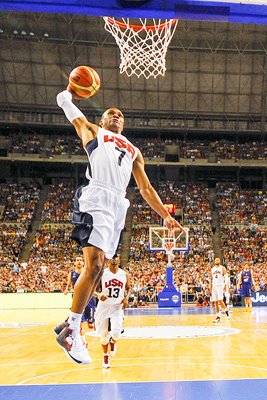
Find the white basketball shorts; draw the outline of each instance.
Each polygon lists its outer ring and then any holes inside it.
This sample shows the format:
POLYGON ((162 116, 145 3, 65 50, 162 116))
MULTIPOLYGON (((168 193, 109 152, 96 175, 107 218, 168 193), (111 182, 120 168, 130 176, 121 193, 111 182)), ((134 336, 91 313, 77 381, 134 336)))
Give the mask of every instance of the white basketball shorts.
POLYGON ((76 200, 76 206, 78 200, 78 210, 74 210, 75 217, 73 221, 76 226, 74 229, 72 237, 85 248, 87 243, 103 250, 106 258, 111 259, 114 255, 117 249, 122 229, 124 228, 126 215, 129 204, 129 200, 122 195, 111 188, 91 184, 84 187, 79 191, 79 196, 76 200))
POLYGON ((218 301, 223 300, 223 286, 219 285, 221 286, 213 286, 212 289, 212 301, 218 301))
POLYGON ((108 333, 109 323, 109 318, 111 325, 111 333, 113 329, 121 331, 123 326, 124 314, 121 304, 105 304, 105 302, 99 301, 96 309, 95 318, 95 322, 96 334, 101 337, 105 337, 108 333))

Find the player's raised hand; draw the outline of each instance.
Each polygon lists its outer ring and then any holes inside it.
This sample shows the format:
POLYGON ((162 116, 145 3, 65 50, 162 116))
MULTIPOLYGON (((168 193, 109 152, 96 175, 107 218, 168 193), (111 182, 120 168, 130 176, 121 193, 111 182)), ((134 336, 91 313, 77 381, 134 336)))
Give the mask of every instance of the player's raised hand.
POLYGON ((70 92, 72 96, 72 100, 80 100, 83 98, 79 97, 68 85, 67 90, 68 91, 70 92))

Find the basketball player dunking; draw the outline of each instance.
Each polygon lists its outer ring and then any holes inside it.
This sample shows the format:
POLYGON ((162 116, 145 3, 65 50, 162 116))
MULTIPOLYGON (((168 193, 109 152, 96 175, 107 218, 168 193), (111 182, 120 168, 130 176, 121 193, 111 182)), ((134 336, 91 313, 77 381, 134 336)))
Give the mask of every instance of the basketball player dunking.
POLYGON ((77 190, 75 197, 73 217, 74 228, 72 236, 82 247, 85 265, 75 285, 73 300, 67 326, 63 329, 57 337, 57 342, 74 362, 81 364, 87 364, 91 362, 86 346, 80 334, 80 323, 83 309, 93 294, 97 285, 101 279, 106 259, 111 259, 114 255, 118 245, 121 231, 124 227, 129 201, 124 197, 132 172, 142 196, 146 201, 160 216, 164 221, 164 225, 171 230, 177 227, 184 231, 183 227, 173 218, 165 208, 157 193, 152 186, 145 172, 143 158, 140 151, 122 135, 124 123, 124 117, 121 111, 116 108, 110 108, 104 112, 98 126, 89 122, 83 114, 72 102, 72 95, 67 89, 57 95, 57 103, 63 110, 67 118, 74 126, 88 157, 87 177, 89 181, 88 185, 77 190))
POLYGON ((95 293, 99 300, 96 311, 95 320, 96 333, 100 336, 103 353, 103 362, 102 364, 103 368, 110 368, 110 356, 114 356, 116 352, 116 343, 120 337, 123 327, 124 313, 123 309, 128 306, 128 302, 130 294, 130 279, 128 274, 119 267, 119 258, 115 256, 112 260, 108 261, 108 267, 104 269, 101 281, 101 291, 95 293))

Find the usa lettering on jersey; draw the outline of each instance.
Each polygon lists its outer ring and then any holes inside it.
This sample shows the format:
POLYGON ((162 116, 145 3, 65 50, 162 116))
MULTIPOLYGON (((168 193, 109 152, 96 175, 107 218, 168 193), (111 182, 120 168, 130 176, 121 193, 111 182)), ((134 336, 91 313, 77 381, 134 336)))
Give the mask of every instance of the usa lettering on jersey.
POLYGON ((105 136, 104 134, 104 143, 109 142, 114 142, 116 146, 117 146, 121 149, 126 149, 126 150, 130 155, 132 159, 136 156, 135 155, 136 151, 134 147, 124 139, 115 135, 110 134, 106 134, 105 136))
POLYGON ((105 282, 105 288, 114 287, 124 288, 123 287, 123 282, 120 281, 114 278, 115 279, 108 280, 110 281, 105 282))

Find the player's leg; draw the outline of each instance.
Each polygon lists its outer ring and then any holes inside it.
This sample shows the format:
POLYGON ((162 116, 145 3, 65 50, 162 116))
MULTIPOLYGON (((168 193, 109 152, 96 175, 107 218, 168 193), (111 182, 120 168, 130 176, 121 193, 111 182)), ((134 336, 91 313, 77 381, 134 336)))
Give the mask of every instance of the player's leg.
POLYGON ((251 294, 251 290, 247 285, 243 285, 243 293, 245 305, 245 311, 250 311, 250 302, 251 294))
POLYGON ((214 302, 215 307, 216 317, 213 321, 213 323, 217 323, 221 321, 220 314, 219 304, 218 299, 218 288, 215 286, 213 286, 212 291, 212 299, 214 302))
POLYGON ((91 359, 88 353, 85 343, 80 334, 80 326, 82 314, 85 307, 92 295, 101 278, 105 262, 104 252, 98 248, 92 246, 83 248, 84 259, 85 265, 75 285, 71 310, 68 321, 69 326, 63 329, 63 330, 57 337, 58 344, 62 346, 72 360, 78 363, 87 364, 91 362, 91 359))
POLYGON ((223 300, 224 295, 223 290, 223 286, 218 286, 217 289, 217 295, 218 303, 218 307, 221 308, 222 311, 225 312, 226 315, 229 319, 229 312, 223 300))
POLYGON ((109 332, 105 333, 104 332, 102 336, 101 337, 101 343, 103 352, 103 356, 102 367, 108 369, 106 368, 110 368, 110 356, 108 352, 109 340, 109 332))
POLYGON ((108 348, 110 336, 110 332, 109 328, 110 320, 109 315, 110 317, 110 306, 106 304, 103 302, 99 301, 99 302, 96 309, 95 318, 95 323, 96 335, 100 337, 101 344, 103 352, 103 356, 102 367, 105 368, 109 368, 110 366, 110 358, 108 352, 108 348))
POLYGON ((110 333, 108 329, 109 323, 109 318, 105 318, 107 319, 100 321, 96 319, 96 329, 98 334, 99 332, 101 339, 101 344, 103 352, 103 356, 102 367, 108 369, 106 368, 110 368, 110 357, 108 351, 109 341, 110 337, 110 333))
POLYGON ((251 297, 248 296, 244 298, 245 302, 245 311, 249 312, 252 311, 252 301, 251 297))
POLYGON ((252 311, 252 299, 253 298, 249 297, 249 311, 252 311))
POLYGON ((213 321, 213 323, 217 323, 221 321, 220 312, 219 303, 218 299, 216 302, 215 300, 215 305, 216 317, 213 321))
POLYGON ((124 314, 122 310, 119 310, 111 316, 111 322, 110 341, 109 340, 110 348, 110 356, 115 356, 116 352, 116 343, 120 338, 123 331, 123 326, 124 314))
POLYGON ((252 311, 252 288, 251 285, 248 289, 248 311, 252 311))
POLYGON ((248 298, 246 297, 244 297, 245 309, 246 312, 248 309, 248 298))
POLYGON ((94 327, 94 323, 95 307, 95 300, 94 295, 90 300, 85 309, 83 314, 86 320, 88 328, 91 329, 95 328, 94 327))
POLYGON ((83 311, 86 305, 91 298, 94 292, 96 287, 100 280, 102 275, 105 263, 105 257, 104 252, 100 249, 93 246, 88 247, 84 247, 83 252, 85 265, 74 287, 74 291, 72 305, 71 310, 73 313, 82 314, 83 311))
POLYGON ((225 313, 228 318, 229 318, 229 311, 223 300, 219 300, 219 304, 221 307, 221 308, 225 313))
POLYGON ((227 291, 224 293, 225 297, 225 302, 224 300, 225 305, 229 312, 230 302, 230 295, 229 291, 227 291))

